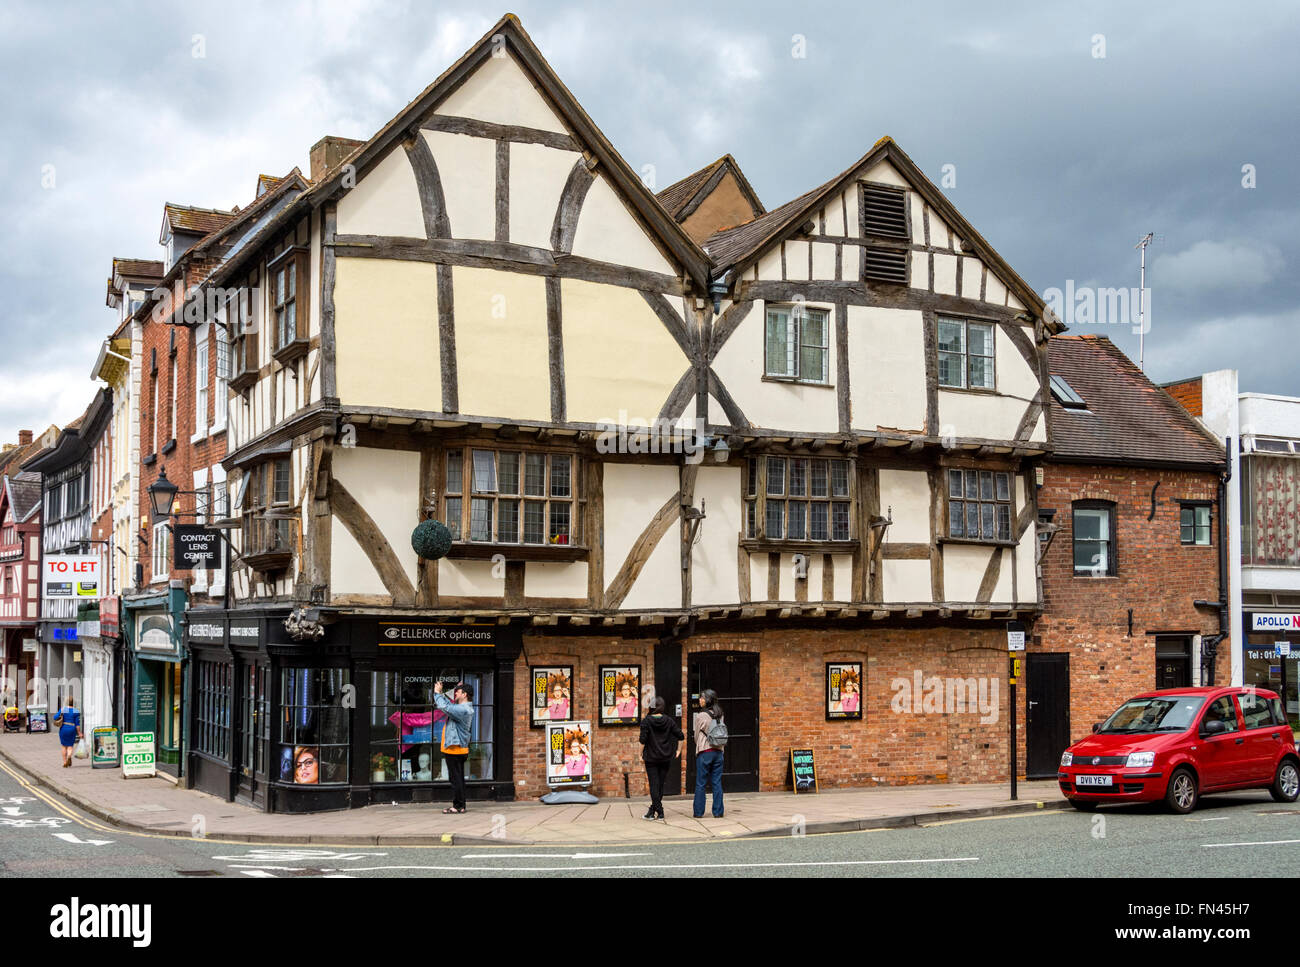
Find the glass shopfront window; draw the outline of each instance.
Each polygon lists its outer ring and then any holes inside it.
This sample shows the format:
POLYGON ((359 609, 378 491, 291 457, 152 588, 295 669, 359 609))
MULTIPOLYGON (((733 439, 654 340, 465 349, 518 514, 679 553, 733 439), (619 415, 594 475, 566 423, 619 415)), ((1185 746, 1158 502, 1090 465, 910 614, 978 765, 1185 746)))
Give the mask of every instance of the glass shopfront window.
POLYGON ((283 712, 279 740, 279 781, 300 784, 339 784, 347 782, 351 733, 351 709, 343 700, 351 693, 348 669, 327 668, 295 669, 282 670, 282 698, 283 712))
POLYGON ((1270 689, 1283 696, 1287 716, 1294 726, 1300 717, 1300 634, 1292 633, 1256 632, 1247 634, 1244 650, 1244 685, 1270 689), (1277 656, 1274 644, 1279 641, 1290 641, 1292 654, 1285 658, 1277 656), (1282 678, 1283 662, 1286 663, 1286 683, 1284 696, 1282 678))
POLYGON ((447 716, 434 706, 434 684, 440 680, 449 699, 454 685, 462 681, 474 688, 474 713, 466 772, 466 779, 481 780, 494 778, 494 676, 492 672, 456 666, 426 667, 411 666, 402 669, 372 672, 371 692, 369 776, 372 783, 391 782, 448 782, 448 774, 440 749, 447 716))

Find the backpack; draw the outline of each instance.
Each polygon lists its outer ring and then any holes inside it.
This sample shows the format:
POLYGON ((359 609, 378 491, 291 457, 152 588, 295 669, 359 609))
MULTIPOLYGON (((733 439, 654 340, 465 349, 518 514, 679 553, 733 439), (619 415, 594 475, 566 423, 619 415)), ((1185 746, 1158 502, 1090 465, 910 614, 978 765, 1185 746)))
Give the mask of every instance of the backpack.
POLYGON ((723 720, 719 718, 715 720, 705 728, 704 733, 710 745, 717 749, 721 749, 725 747, 729 739, 729 735, 723 720))

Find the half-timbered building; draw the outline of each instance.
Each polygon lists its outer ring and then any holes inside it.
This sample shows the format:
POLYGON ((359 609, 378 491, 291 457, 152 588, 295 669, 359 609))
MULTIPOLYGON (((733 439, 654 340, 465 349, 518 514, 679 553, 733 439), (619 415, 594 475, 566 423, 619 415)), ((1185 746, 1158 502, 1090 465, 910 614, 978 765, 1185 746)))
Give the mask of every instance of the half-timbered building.
POLYGON ((310 184, 204 283, 226 295, 211 321, 233 332, 228 437, 234 606, 187 640, 213 684, 196 713, 193 776, 200 787, 284 811, 439 798, 444 790, 430 690, 436 680, 472 682, 477 715, 467 774, 478 797, 534 796, 544 790, 543 718, 589 721, 594 792, 644 792, 635 730, 610 717, 606 681, 635 681, 681 715, 703 687, 718 690, 729 718, 728 787, 781 788, 792 748, 815 747, 824 785, 991 779, 1007 775, 1004 618, 1032 618, 1039 609, 1032 458, 1049 450, 1045 341, 1059 325, 1032 291, 889 138, 823 186, 767 213, 729 156, 655 198, 578 104, 511 15, 363 145, 328 138, 314 149, 310 184), (321 764, 312 783, 293 767, 303 754, 321 764), (449 548, 430 538, 429 519, 445 524, 449 548))

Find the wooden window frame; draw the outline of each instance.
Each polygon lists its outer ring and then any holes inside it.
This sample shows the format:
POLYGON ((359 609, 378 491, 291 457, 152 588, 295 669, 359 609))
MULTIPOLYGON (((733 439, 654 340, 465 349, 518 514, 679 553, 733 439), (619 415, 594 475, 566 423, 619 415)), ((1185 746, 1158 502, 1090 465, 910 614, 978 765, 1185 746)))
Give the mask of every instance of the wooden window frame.
POLYGON ((808 306, 801 303, 773 303, 764 305, 763 350, 764 380, 795 383, 814 386, 829 387, 833 385, 830 380, 831 331, 834 322, 832 309, 820 306, 808 306), (820 378, 808 378, 801 373, 802 352, 805 347, 802 315, 808 313, 821 313, 824 317, 824 345, 807 347, 823 351, 823 372, 820 378), (773 372, 768 352, 769 340, 768 335, 773 312, 787 312, 786 338, 793 332, 793 372, 773 372))
POLYGON ((309 297, 310 293, 309 250, 307 246, 295 245, 287 248, 267 263, 267 274, 269 289, 270 320, 273 327, 273 358, 285 365, 307 353, 308 345, 309 297), (292 313, 293 333, 286 332, 286 321, 292 313))
POLYGON ((241 556, 255 571, 278 571, 289 564, 295 544, 296 518, 264 519, 266 511, 293 509, 293 485, 292 458, 284 453, 245 468, 244 472, 250 476, 247 486, 243 487, 243 502, 239 510, 242 537, 241 556), (283 467, 288 487, 287 496, 283 499, 276 499, 275 487, 278 470, 283 467))
POLYGON ((229 388, 236 392, 244 392, 258 380, 259 325, 261 293, 257 286, 258 275, 255 271, 247 276, 236 298, 235 323, 231 328, 229 388))
POLYGON ((584 542, 583 525, 587 501, 582 487, 584 460, 576 450, 506 445, 471 439, 448 443, 441 452, 439 516, 452 530, 453 542, 451 557, 482 557, 501 552, 513 557, 534 557, 540 559, 575 559, 586 556, 590 547, 584 542), (543 503, 543 541, 525 541, 525 504, 543 503), (475 490, 474 473, 474 455, 476 451, 492 454, 492 489, 475 490), (526 477, 528 456, 543 456, 544 494, 527 494, 526 477), (489 540, 472 540, 475 502, 490 502, 489 540), (517 456, 515 493, 502 493, 501 488, 501 458, 505 453, 517 456), (554 460, 564 457, 570 461, 568 496, 554 494, 554 460), (500 506, 503 501, 515 503, 515 540, 502 540, 500 506), (554 511, 560 505, 568 506, 569 513, 567 535, 553 534, 555 527, 554 511), (449 474, 458 459, 460 471, 458 488, 453 489, 449 474))
POLYGON ((764 453, 748 458, 741 480, 741 545, 753 549, 842 549, 854 547, 859 541, 856 459, 849 457, 827 457, 780 453, 764 453), (826 506, 826 538, 812 538, 813 504, 826 506), (769 500, 782 504, 780 535, 770 535, 767 516, 769 500), (813 495, 813 470, 816 463, 825 464, 826 496, 813 495), (802 505, 803 537, 790 537, 791 504, 802 505), (835 538, 835 505, 847 505, 847 537, 835 538), (847 494, 834 494, 834 466, 837 462, 845 465, 847 494), (768 493, 774 485, 769 483, 770 461, 782 462, 780 493, 768 493), (791 493, 796 460, 805 464, 801 493, 791 493))
POLYGON ((1214 518, 1213 513, 1213 504, 1209 501, 1180 501, 1180 514, 1179 533, 1180 545, 1189 547, 1196 546, 1202 547, 1213 546, 1214 518), (1204 525, 1206 540, 1202 542, 1196 539, 1196 532, 1202 525, 1196 523, 1196 511, 1204 509, 1206 513, 1206 521, 1204 525), (1185 527, 1192 527, 1192 540, 1187 540, 1184 536, 1185 527), (1192 515, 1192 521, 1190 525, 1184 522, 1184 516, 1190 511, 1192 515))
POLYGON ((996 361, 997 339, 997 324, 990 320, 966 317, 938 315, 935 322, 936 344, 936 355, 935 364, 939 390, 984 393, 997 393, 997 369, 996 361), (988 355, 978 354, 978 358, 987 359, 992 376, 992 386, 972 386, 970 376, 970 362, 971 358, 969 333, 971 326, 987 327, 990 334, 992 354, 988 355), (943 383, 939 362, 944 355, 960 356, 962 360, 961 366, 962 380, 961 385, 952 385, 943 383), (942 349, 939 334, 940 329, 944 323, 958 324, 962 326, 962 347, 960 353, 942 349))
POLYGON ((940 467, 943 504, 943 540, 948 543, 965 543, 989 546, 1017 546, 1014 531, 1016 518, 1015 495, 1015 475, 1011 470, 995 467, 945 466, 940 467), (967 533, 968 509, 971 505, 979 507, 978 518, 980 525, 980 533, 972 537, 967 533), (987 505, 993 507, 993 537, 985 537, 983 526, 984 514, 982 508, 987 505), (959 535, 953 532, 953 503, 962 504, 962 527, 959 535), (1000 536, 998 508, 1006 507, 1006 536, 1000 536), (960 497, 953 494, 953 474, 960 474, 962 484, 960 497), (982 484, 987 473, 992 487, 992 497, 984 498, 982 484), (975 479, 975 496, 967 496, 968 475, 975 479), (998 496, 999 478, 1006 478, 1006 498, 998 496))
POLYGON ((1117 505, 1112 501, 1090 499, 1073 501, 1071 507, 1071 558, 1072 574, 1074 578, 1092 579, 1118 576, 1117 557, 1117 505), (1092 511, 1105 511, 1108 515, 1108 536, 1105 542, 1107 546, 1107 566, 1104 572, 1096 568, 1080 569, 1074 562, 1075 545, 1078 541, 1077 532, 1077 518, 1079 510, 1092 511))

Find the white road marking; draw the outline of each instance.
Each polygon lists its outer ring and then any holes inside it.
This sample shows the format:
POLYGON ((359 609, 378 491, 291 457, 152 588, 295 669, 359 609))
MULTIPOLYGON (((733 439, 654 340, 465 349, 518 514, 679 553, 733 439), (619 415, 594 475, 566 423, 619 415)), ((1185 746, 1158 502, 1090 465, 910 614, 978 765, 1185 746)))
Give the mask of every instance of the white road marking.
POLYGON ((6 818, 0 819, 0 825, 15 828, 41 828, 56 827, 68 824, 72 821, 66 818, 55 816, 49 816, 38 819, 34 818, 6 818))
POLYGON ((7 815, 12 816, 19 816, 26 815, 19 806, 11 806, 9 807, 3 807, 2 811, 7 815))
MULTIPOLYGON (((264 849, 253 849, 242 855, 214 855, 212 859, 230 861, 234 860, 249 861, 298 861, 310 859, 356 860, 366 858, 387 856, 386 852, 337 852, 328 850, 295 849, 289 848, 268 848, 264 849)), ((264 865, 258 862, 254 865, 264 865)))
MULTIPOLYGON (((772 868, 844 867, 859 866, 979 862, 979 857, 841 861, 758 862, 750 863, 698 864, 637 864, 549 867, 476 867, 475 871, 498 872, 559 872, 613 870, 694 870, 772 868)), ((465 868, 460 866, 438 866, 401 865, 361 868, 347 868, 350 873, 384 870, 416 870, 465 872, 465 868)))
POLYGON ((1186 821, 1193 822, 1203 822, 1224 821, 1233 817, 1223 817, 1197 818, 1190 818, 1186 821))
POLYGON ((1291 839, 1288 840, 1248 842, 1205 844, 1201 844, 1205 848, 1235 847, 1248 846, 1281 845, 1295 844, 1300 843, 1300 839, 1291 839))
POLYGON ((275 874, 262 870, 253 869, 249 870, 240 870, 245 874, 253 877, 264 878, 275 878, 275 874))
POLYGON ((579 852, 574 854, 552 853, 496 853, 468 854, 461 857, 463 859, 533 858, 552 859, 564 858, 577 859, 617 858, 626 857, 649 856, 654 855, 646 852, 610 853, 587 853, 579 852))
POLYGON ((52 835, 66 842, 82 845, 107 845, 113 842, 108 840, 95 840, 97 839, 83 840, 79 839, 75 834, 69 833, 54 833, 52 835))

